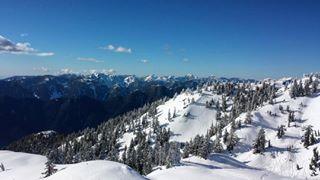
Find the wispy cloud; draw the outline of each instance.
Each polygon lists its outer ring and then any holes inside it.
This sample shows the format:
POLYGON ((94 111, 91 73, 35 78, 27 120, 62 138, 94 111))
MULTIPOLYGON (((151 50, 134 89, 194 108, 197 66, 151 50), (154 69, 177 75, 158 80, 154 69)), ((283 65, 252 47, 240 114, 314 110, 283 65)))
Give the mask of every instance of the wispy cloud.
POLYGON ((87 69, 89 70, 84 70, 83 73, 86 74, 91 74, 100 73, 107 74, 111 75, 116 73, 116 70, 112 69, 99 69, 101 70, 93 69, 87 69))
POLYGON ((140 62, 144 63, 148 63, 150 61, 146 59, 142 59, 140 62))
POLYGON ((115 70, 111 68, 112 69, 103 69, 102 72, 106 74, 115 74, 116 72, 116 70, 115 70))
POLYGON ((132 53, 132 49, 131 48, 127 48, 122 46, 117 46, 110 44, 104 47, 101 47, 101 49, 108 50, 113 52, 122 53, 132 53))
POLYGON ((62 68, 64 69, 60 69, 58 72, 58 74, 70 74, 74 72, 70 69, 68 68, 62 68))
POLYGON ((170 55, 172 55, 173 54, 171 46, 169 44, 165 44, 163 48, 163 49, 165 53, 165 54, 170 55))
POLYGON ((189 59, 187 58, 183 58, 182 61, 185 62, 189 62, 189 59))
POLYGON ((21 33, 20 36, 22 37, 26 37, 30 34, 26 33, 21 33))
POLYGON ((0 53, 20 54, 23 54, 40 56, 44 57, 45 56, 52 56, 55 54, 52 52, 40 52, 36 49, 32 48, 30 43, 26 42, 22 43, 18 42, 19 43, 15 43, 8 39, 0 35, 0 53))
POLYGON ((46 73, 49 72, 49 69, 45 67, 36 67, 32 69, 35 71, 42 72, 46 73))
POLYGON ((78 57, 77 60, 79 61, 92 62, 97 63, 104 62, 102 60, 98 60, 94 58, 86 57, 78 57))
POLYGON ((55 54, 52 52, 43 52, 39 53, 36 53, 37 56, 45 57, 48 56, 52 56, 55 54))

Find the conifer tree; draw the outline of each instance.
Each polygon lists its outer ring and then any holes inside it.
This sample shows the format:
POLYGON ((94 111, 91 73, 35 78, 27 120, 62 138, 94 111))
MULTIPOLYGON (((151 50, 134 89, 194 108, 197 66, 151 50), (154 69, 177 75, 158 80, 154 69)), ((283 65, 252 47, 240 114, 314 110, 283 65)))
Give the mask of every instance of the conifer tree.
POLYGON ((283 125, 282 125, 278 127, 277 132, 277 136, 279 139, 282 138, 282 137, 285 133, 285 129, 283 125))
POLYGON ((220 140, 219 134, 216 134, 216 137, 213 144, 213 151, 217 153, 221 153, 223 151, 223 147, 220 140))
POLYGON ((314 147, 313 152, 313 158, 312 156, 311 161, 309 165, 309 169, 312 171, 311 175, 313 176, 317 176, 318 174, 316 173, 317 169, 319 169, 320 166, 319 161, 319 154, 316 147, 315 149, 314 147))
POLYGON ((232 151, 233 150, 235 145, 236 145, 239 140, 236 134, 235 133, 233 128, 231 128, 230 132, 227 138, 227 140, 225 144, 226 144, 227 148, 228 151, 232 151))
POLYGON ((53 164, 51 160, 48 160, 45 164, 45 172, 41 173, 44 175, 44 178, 48 177, 55 173, 57 170, 56 168, 55 170, 55 165, 53 164))
POLYGON ((3 163, 0 163, 0 169, 1 171, 5 171, 5 167, 4 167, 3 163))
POLYGON ((210 138, 211 137, 207 134, 204 140, 203 140, 199 150, 199 153, 200 157, 205 158, 203 159, 207 159, 208 156, 211 152, 212 154, 212 146, 210 138))
POLYGON ((170 143, 169 151, 166 159, 166 164, 167 168, 171 167, 180 163, 181 158, 180 149, 180 143, 176 142, 171 142, 173 143, 170 143))
POLYGON ((259 153, 263 153, 265 149, 266 140, 265 137, 265 132, 263 128, 261 128, 253 145, 253 152, 254 154, 259 153))
POLYGON ((183 158, 185 158, 189 157, 190 153, 190 146, 189 142, 186 142, 184 147, 183 154, 182 153, 183 158))
POLYGON ((251 124, 252 120, 251 116, 251 112, 247 112, 245 117, 245 121, 243 121, 247 124, 251 124))
POLYGON ((309 125, 306 129, 305 132, 303 140, 304 147, 306 147, 306 148, 310 146, 311 145, 315 144, 316 140, 313 133, 312 126, 309 125))
POLYGON ((227 130, 225 129, 223 136, 223 142, 225 145, 229 136, 229 134, 227 130))

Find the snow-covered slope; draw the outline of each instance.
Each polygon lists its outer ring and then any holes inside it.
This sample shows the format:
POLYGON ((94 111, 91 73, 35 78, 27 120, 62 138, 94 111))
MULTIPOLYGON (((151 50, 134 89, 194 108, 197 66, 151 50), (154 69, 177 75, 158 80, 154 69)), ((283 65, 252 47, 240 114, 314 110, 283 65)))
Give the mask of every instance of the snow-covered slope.
MULTIPOLYGON (((272 105, 266 105, 253 112, 253 123, 236 131, 237 134, 240 139, 240 143, 236 148, 237 159, 243 162, 247 162, 248 165, 259 168, 263 168, 278 174, 285 176, 301 178, 309 177, 311 173, 309 166, 312 155, 312 148, 320 146, 317 144, 313 145, 308 148, 304 147, 301 141, 304 134, 304 128, 311 124, 314 130, 319 130, 320 126, 319 118, 320 102, 320 98, 317 94, 313 97, 301 97, 294 99, 290 98, 287 91, 278 94, 280 95, 276 100, 276 104, 272 105), (257 135, 260 128, 264 128, 266 133, 266 139, 270 141, 272 147, 267 149, 267 151, 263 154, 253 154, 252 149, 252 145, 257 135), (284 107, 289 106, 291 110, 295 111, 296 122, 291 123, 290 127, 287 127, 288 117, 288 112, 281 113, 279 109, 280 105, 284 107), (277 128, 281 125, 286 125, 286 130, 285 134, 281 139, 277 138, 277 128), (269 111, 278 115, 276 116, 270 116, 268 112, 269 111), (297 171, 297 164, 301 168, 297 171)), ((244 119, 244 115, 238 118, 238 120, 244 119)))
POLYGON ((42 176, 41 172, 43 172, 45 167, 46 157, 39 155, 35 155, 26 153, 22 153, 7 151, 0 151, 0 161, 4 166, 6 170, 4 171, 0 171, 0 180, 36 180, 41 178, 42 176))
MULTIPOLYGON (((214 94, 204 91, 205 92, 190 91, 186 91, 172 98, 167 101, 162 105, 158 106, 157 111, 157 118, 162 126, 170 129, 174 133, 171 137, 171 141, 186 142, 193 138, 196 134, 205 135, 212 124, 216 123, 215 117, 216 115, 216 109, 212 108, 206 108, 206 101, 215 100, 213 101, 221 100, 221 95, 214 94)), ((124 147, 125 145, 129 146, 130 142, 134 136, 131 132, 129 133, 125 133, 120 141, 124 147)), ((153 130, 149 128, 144 131, 148 132, 153 130)), ((152 121, 152 119, 149 120, 152 121)))
POLYGON ((223 154, 213 154, 206 160, 196 157, 185 158, 179 166, 163 170, 157 170, 153 172, 146 177, 140 175, 129 167, 123 164, 110 161, 99 160, 91 161, 68 165, 57 165, 58 172, 52 175, 47 178, 43 178, 42 172, 44 172, 46 158, 43 156, 31 154, 6 151, 0 151, 0 161, 5 165, 6 169, 5 171, 0 171, 0 180, 38 180, 42 179, 55 180, 102 180, 106 179, 111 180, 136 180, 149 179, 154 180, 183 179, 187 180, 200 179, 204 180, 215 179, 241 180, 244 179, 288 179, 269 172, 250 167, 243 163, 223 154))
MULTIPOLYGON (((290 98, 290 85, 286 86, 292 81, 292 78, 284 78, 279 80, 266 80, 266 82, 273 84, 278 88, 273 104, 265 103, 252 112, 252 124, 244 124, 246 113, 242 113, 235 121, 242 121, 242 127, 237 129, 236 133, 240 140, 237 144, 232 154, 225 152, 239 161, 244 163, 248 166, 259 169, 263 169, 267 171, 282 176, 301 179, 309 178, 317 180, 318 176, 311 176, 311 171, 309 167, 310 162, 313 155, 313 148, 318 147, 318 143, 307 148, 303 146, 302 140, 307 126, 311 125, 315 131, 320 130, 320 93, 302 97, 290 98), (263 154, 254 154, 252 148, 259 131, 262 127, 265 130, 266 140, 270 141, 271 147, 268 147, 263 154), (295 122, 291 122, 288 128, 288 117, 289 113, 286 110, 287 107, 294 112, 295 118, 295 122), (285 135, 281 138, 277 138, 277 128, 282 125, 285 126, 285 135), (282 106, 285 110, 281 111, 279 106, 282 106)), ((204 135, 209 129, 211 124, 215 124, 216 120, 216 108, 206 108, 205 102, 213 99, 214 101, 221 100, 221 97, 212 92, 203 90, 192 92, 188 91, 181 93, 158 107, 158 119, 160 124, 170 129, 174 133, 171 137, 171 141, 175 141, 184 142, 188 141, 197 134, 204 135), (170 113, 171 118, 167 117, 170 113)), ((177 177, 192 177, 191 174, 203 171, 191 166, 182 166, 162 171, 157 171, 152 173, 147 177, 167 177, 167 173, 177 177), (192 169, 197 169, 189 174, 184 172, 192 171, 192 169)), ((130 142, 132 137, 126 134, 123 139, 127 146, 130 142)), ((224 129, 230 130, 230 124, 224 129)), ((305 82, 307 78, 302 78, 301 81, 305 82)), ((225 178, 233 176, 229 173, 225 178)), ((193 177, 203 177, 199 174, 193 177)), ((212 141, 216 138, 212 136, 212 141)), ((257 179, 253 177, 251 179, 257 179)), ((209 160, 208 162, 213 163, 209 160)))
POLYGON ((218 100, 219 96, 207 93, 189 92, 185 92, 170 100, 165 103, 165 104, 158 107, 159 116, 158 119, 160 124, 164 125, 171 130, 174 134, 172 138, 173 141, 177 141, 184 142, 188 141, 192 138, 197 134, 204 135, 212 124, 215 124, 215 116, 216 112, 214 109, 210 109, 206 108, 206 101, 210 101, 211 99, 218 100), (170 111, 171 116, 173 116, 175 110, 175 117, 168 118, 168 114, 170 111))
POLYGON ((6 170, 4 171, 0 171, 0 180, 37 180, 41 179, 56 180, 102 180, 106 179, 115 180, 135 180, 146 179, 140 175, 136 172, 126 165, 120 163, 109 161, 100 160, 84 162, 75 164, 65 165, 57 165, 58 172, 47 178, 43 178, 44 175, 42 174, 45 170, 45 163, 47 160, 47 158, 43 156, 25 153, 21 153, 8 151, 0 151, 0 161, 4 166, 6 170))
POLYGON ((192 180, 196 179, 207 180, 215 179, 222 180, 222 179, 229 180, 257 180, 262 179, 266 180, 285 179, 291 179, 276 175, 270 172, 261 170, 254 168, 250 167, 243 163, 234 159, 229 156, 221 154, 213 154, 206 160, 196 157, 191 157, 183 160, 182 165, 164 170, 157 170, 146 176, 151 179, 160 180, 175 179, 192 180))
POLYGON ((115 180, 139 180, 146 179, 126 165, 115 162, 109 161, 99 160, 95 160, 97 161, 91 161, 79 163, 73 165, 69 165, 64 169, 63 169, 58 172, 47 178, 45 179, 52 180, 102 180, 106 179, 115 180))

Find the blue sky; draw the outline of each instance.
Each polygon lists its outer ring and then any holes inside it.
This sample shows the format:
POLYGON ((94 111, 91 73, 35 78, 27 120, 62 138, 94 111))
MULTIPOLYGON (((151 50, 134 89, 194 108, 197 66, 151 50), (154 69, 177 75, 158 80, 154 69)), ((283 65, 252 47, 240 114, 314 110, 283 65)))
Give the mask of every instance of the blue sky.
POLYGON ((150 74, 165 75, 184 75, 190 73, 200 76, 214 75, 232 77, 257 78, 289 76, 296 76, 311 72, 320 72, 320 1, 297 1, 293 0, 267 1, 255 1, 235 0, 231 1, 197 0, 117 0, 113 1, 49 0, 28 1, 16 0, 2 0, 0 8, 0 76, 44 74, 55 74, 59 72, 82 72, 93 70, 126 74, 146 75, 150 74))

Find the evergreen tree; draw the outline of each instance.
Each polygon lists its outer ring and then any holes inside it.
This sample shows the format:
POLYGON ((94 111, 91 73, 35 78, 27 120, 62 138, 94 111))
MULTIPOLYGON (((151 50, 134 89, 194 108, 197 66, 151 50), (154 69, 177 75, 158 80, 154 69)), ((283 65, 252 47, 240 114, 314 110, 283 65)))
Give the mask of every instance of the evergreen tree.
POLYGON ((152 148, 148 146, 148 148, 147 146, 144 152, 143 168, 142 170, 144 175, 145 175, 149 174, 152 170, 152 163, 153 165, 152 161, 153 157, 152 159, 152 148))
POLYGON ((316 80, 312 82, 312 93, 316 93, 317 92, 318 84, 319 84, 318 80, 316 80))
POLYGON ((199 152, 200 157, 205 158, 203 159, 207 159, 207 157, 208 157, 211 152, 212 154, 212 147, 211 143, 210 136, 207 134, 200 147, 199 152))
POLYGON ((279 139, 282 138, 282 137, 285 133, 285 129, 283 125, 282 125, 278 127, 277 132, 277 136, 279 139))
POLYGON ((220 140, 219 134, 217 134, 213 144, 213 151, 217 153, 221 153, 223 151, 223 147, 220 140))
POLYGON ((253 145, 253 152, 254 154, 259 153, 260 153, 264 152, 265 148, 266 141, 265 136, 265 132, 263 128, 261 129, 260 130, 255 141, 253 145))
POLYGON ((296 80, 295 79, 292 85, 290 90, 290 94, 291 98, 293 98, 297 97, 299 92, 298 85, 296 80))
POLYGON ((251 124, 252 120, 251 116, 251 112, 247 112, 245 117, 245 121, 243 121, 247 124, 251 124))
POLYGON ((227 130, 225 129, 223 136, 223 142, 225 145, 228 139, 229 135, 229 134, 227 130))
POLYGON ((2 162, 0 165, 0 169, 1 171, 5 171, 5 168, 2 162))
POLYGON ((313 158, 312 156, 311 161, 309 165, 309 169, 312 171, 311 175, 313 176, 317 176, 318 174, 316 173, 317 169, 319 169, 320 166, 319 161, 319 154, 316 147, 315 149, 314 147, 313 152, 313 158))
POLYGON ((166 159, 166 167, 168 168, 179 164, 181 159, 180 148, 180 143, 176 142, 172 142, 171 144, 170 142, 170 146, 167 158, 166 159))
POLYGON ((306 148, 310 146, 311 145, 315 144, 316 140, 313 133, 312 126, 308 126, 305 131, 304 137, 303 140, 304 147, 306 147, 306 148))
POLYGON ((171 116, 170 109, 169 108, 167 118, 170 122, 171 119, 171 116))
POLYGON ((222 111, 225 112, 226 112, 227 108, 227 104, 226 97, 224 96, 222 96, 222 104, 221 102, 222 107, 222 111))
POLYGON ((183 155, 182 153, 183 158, 188 158, 190 154, 191 149, 190 148, 189 142, 186 142, 183 150, 183 155))
POLYGON ((236 145, 239 140, 236 134, 235 133, 233 128, 231 128, 230 132, 227 138, 227 140, 225 144, 226 144, 227 148, 228 151, 232 151, 233 150, 235 145, 236 145))
POLYGON ((45 164, 45 172, 41 173, 44 175, 44 178, 48 177, 55 173, 57 170, 56 168, 55 170, 55 165, 53 164, 51 160, 48 160, 45 164))
POLYGON ((295 119, 294 112, 293 111, 289 111, 288 120, 288 127, 290 127, 290 123, 293 122, 294 122, 294 117, 295 119))
POLYGON ((121 159, 124 164, 127 164, 127 146, 125 146, 125 147, 122 154, 122 158, 121 159))

